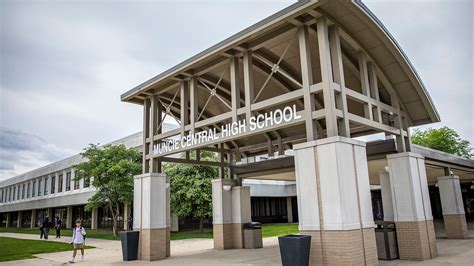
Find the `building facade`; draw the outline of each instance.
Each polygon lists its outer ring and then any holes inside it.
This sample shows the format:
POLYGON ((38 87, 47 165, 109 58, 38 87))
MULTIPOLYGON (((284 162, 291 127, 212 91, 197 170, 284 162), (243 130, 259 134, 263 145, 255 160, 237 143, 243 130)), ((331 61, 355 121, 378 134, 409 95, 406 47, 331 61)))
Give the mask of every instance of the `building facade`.
MULTIPOLYGON (((95 188, 91 185, 92 179, 82 179, 78 181, 74 180, 75 173, 74 166, 83 161, 82 157, 78 154, 71 157, 11 178, 0 182, 0 221, 2 227, 33 228, 48 217, 50 221, 56 217, 62 220, 62 226, 66 228, 73 226, 76 219, 82 219, 84 227, 95 229, 112 229, 112 216, 107 208, 100 208, 88 211, 84 207, 88 199, 96 192, 95 188)), ((286 181, 249 181, 245 183, 252 187, 252 200, 256 210, 254 220, 264 222, 292 222, 292 218, 287 216, 287 199, 296 198, 295 183, 286 181)), ((109 143, 116 145, 122 144, 128 147, 133 147, 142 151, 142 132, 109 143)), ((132 205, 122 206, 119 222, 120 227, 127 229, 126 219, 132 212, 132 205)), ((178 224, 185 229, 191 229, 196 226, 191 219, 184 219, 178 224)), ((174 126, 165 124, 165 128, 170 129, 174 126)), ((212 219, 208 223, 212 226, 212 219)))

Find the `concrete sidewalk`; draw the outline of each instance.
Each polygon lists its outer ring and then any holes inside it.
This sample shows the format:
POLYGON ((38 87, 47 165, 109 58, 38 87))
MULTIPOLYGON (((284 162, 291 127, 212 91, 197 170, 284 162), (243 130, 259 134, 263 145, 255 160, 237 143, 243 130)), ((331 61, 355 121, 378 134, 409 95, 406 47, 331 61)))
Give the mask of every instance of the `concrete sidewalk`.
MULTIPOLYGON (((86 261, 80 263, 86 265, 134 264, 175 265, 181 265, 185 264, 194 265, 281 265, 277 237, 263 239, 264 248, 255 250, 237 249, 221 251, 213 249, 213 239, 192 239, 171 241, 171 257, 165 260, 150 263, 142 261, 124 262, 122 260, 120 241, 93 239, 87 239, 87 245, 95 246, 95 249, 86 250, 86 261)), ((428 265, 474 265, 474 238, 466 240, 457 240, 437 239, 438 243, 439 256, 435 259, 422 262, 402 261, 398 260, 392 261, 378 261, 382 265, 413 265, 417 264, 428 265)), ((67 264, 71 256, 72 252, 60 252, 56 253, 42 254, 34 255, 39 258, 0 263, 3 265, 62 265, 67 264)), ((38 239, 38 235, 8 233, 0 233, 0 236, 11 237, 26 239, 38 239)), ((69 243, 71 238, 54 239, 54 238, 46 241, 62 242, 69 243)))

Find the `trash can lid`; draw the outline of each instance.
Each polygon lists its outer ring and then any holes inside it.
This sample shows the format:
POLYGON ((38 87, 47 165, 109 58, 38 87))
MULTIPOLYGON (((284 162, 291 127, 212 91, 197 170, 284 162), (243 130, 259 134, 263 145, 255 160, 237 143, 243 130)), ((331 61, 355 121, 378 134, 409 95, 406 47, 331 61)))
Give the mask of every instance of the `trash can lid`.
POLYGON ((257 222, 249 222, 251 223, 246 223, 243 225, 244 229, 261 229, 261 223, 257 222))

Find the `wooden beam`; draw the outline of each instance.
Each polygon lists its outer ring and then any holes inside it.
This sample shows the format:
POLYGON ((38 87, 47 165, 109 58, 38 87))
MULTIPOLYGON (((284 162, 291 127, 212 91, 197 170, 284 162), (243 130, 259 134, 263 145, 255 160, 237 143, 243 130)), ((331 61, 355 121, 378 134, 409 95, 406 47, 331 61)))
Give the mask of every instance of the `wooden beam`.
POLYGON ((196 77, 192 76, 189 82, 190 96, 190 118, 189 116, 190 122, 190 129, 193 134, 194 132, 196 127, 195 126, 199 114, 198 107, 198 93, 197 89, 198 89, 196 77))
POLYGON ((309 42, 309 35, 307 26, 303 26, 298 29, 299 46, 302 78, 303 91, 304 105, 304 115, 306 131, 307 141, 317 140, 317 130, 311 114, 315 109, 314 98, 310 91, 310 87, 313 83, 311 60, 309 42))
POLYGON ((230 72, 231 94, 231 103, 232 115, 232 119, 233 123, 238 121, 237 109, 240 108, 240 89, 239 68, 239 62, 238 58, 234 57, 230 57, 230 72))
POLYGON ((246 121, 249 121, 251 116, 252 116, 251 109, 251 105, 253 101, 254 95, 254 87, 252 56, 252 52, 250 51, 245 51, 243 57, 244 82, 245 100, 245 107, 246 121))
MULTIPOLYGON (((360 51, 358 54, 359 69, 361 82, 362 94, 363 94, 370 98, 371 97, 370 92, 370 88, 368 71, 367 66, 367 60, 366 56, 364 52, 360 51)), ((364 114, 367 119, 372 120, 373 120, 372 105, 371 103, 366 103, 368 104, 364 104, 364 114)))
POLYGON ((327 18, 323 17, 317 20, 317 30, 319 53, 321 68, 321 72, 323 87, 323 92, 324 104, 326 112, 325 118, 326 126, 327 137, 337 136, 338 134, 337 120, 335 112, 335 93, 332 86, 333 80, 332 62, 331 61, 330 46, 328 28, 328 23, 327 18))
POLYGON ((349 120, 347 119, 347 115, 348 111, 347 102, 344 71, 341 47, 340 38, 337 26, 333 26, 329 28, 329 37, 331 53, 331 64, 333 69, 334 81, 340 85, 340 92, 336 96, 336 102, 339 107, 342 111, 342 117, 340 122, 338 126, 338 133, 342 136, 350 138, 350 131, 349 120))

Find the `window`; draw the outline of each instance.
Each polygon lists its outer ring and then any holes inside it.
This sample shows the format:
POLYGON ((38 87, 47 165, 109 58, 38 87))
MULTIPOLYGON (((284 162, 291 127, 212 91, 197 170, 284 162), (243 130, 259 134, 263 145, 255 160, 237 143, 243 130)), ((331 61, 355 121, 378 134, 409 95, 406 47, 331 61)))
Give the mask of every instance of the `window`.
POLYGON ((38 196, 41 196, 43 194, 41 192, 43 191, 41 189, 42 181, 40 178, 38 181, 38 196))
POLYGON ((71 172, 67 172, 66 175, 66 189, 64 190, 69 191, 70 191, 71 177, 71 172))
POLYGON ((4 195, 4 191, 2 188, 1 194, 0 203, 3 203, 4 195))
MULTIPOLYGON (((80 185, 79 180, 74 180, 74 188, 75 190, 80 188, 80 185)), ((75 177, 77 172, 78 171, 74 171, 75 176, 74 174, 75 177)))
POLYGON ((44 183, 44 195, 48 195, 48 189, 47 191, 48 186, 47 188, 48 181, 48 178, 45 178, 44 183))
POLYGON ((22 197, 20 198, 24 199, 25 197, 25 184, 23 184, 22 187, 22 197))
POLYGON ((8 201, 11 201, 12 195, 12 189, 10 186, 9 191, 9 196, 8 201))
POLYGON ((52 176, 51 177, 51 194, 54 194, 55 192, 55 186, 56 176, 54 175, 52 176))
POLYGON ((84 188, 86 188, 90 186, 90 179, 92 178, 88 177, 85 177, 84 180, 84 185, 83 183, 84 188))
POLYGON ((20 190, 21 186, 18 186, 17 193, 17 200, 20 200, 20 190))
POLYGON ((27 186, 27 198, 29 198, 30 197, 30 193, 31 183, 29 182, 27 186))
POLYGON ((58 179, 58 193, 62 192, 63 186, 63 175, 61 174, 59 174, 58 179))
POLYGON ((32 197, 35 197, 36 195, 36 181, 33 181, 32 190, 32 197))

